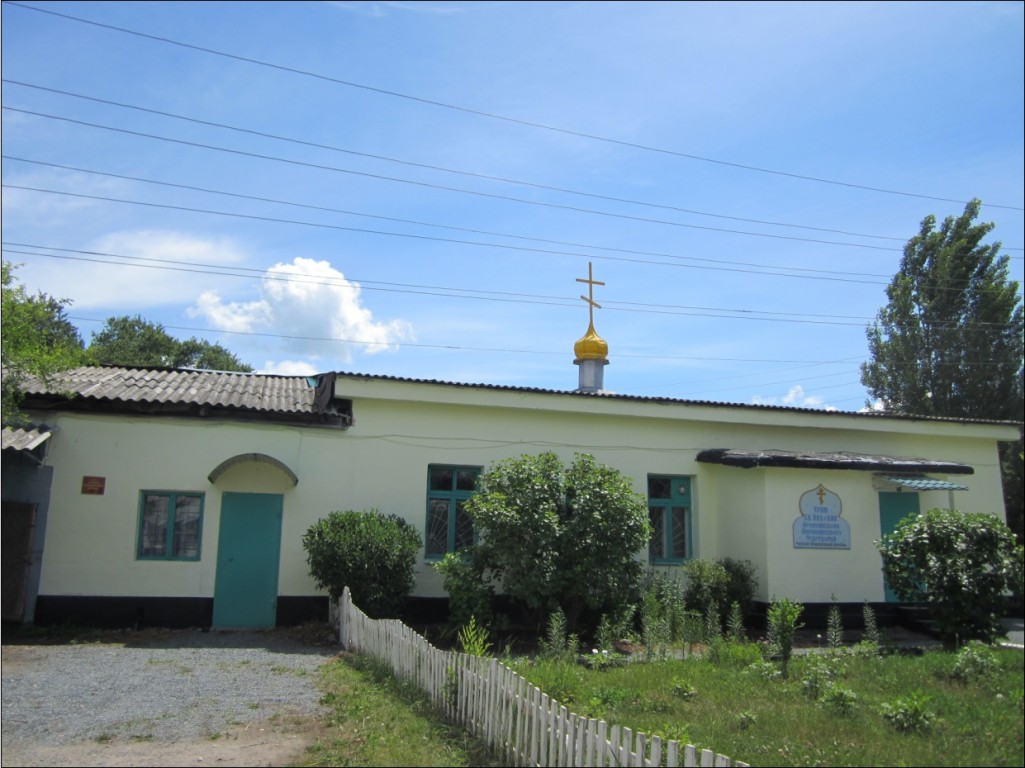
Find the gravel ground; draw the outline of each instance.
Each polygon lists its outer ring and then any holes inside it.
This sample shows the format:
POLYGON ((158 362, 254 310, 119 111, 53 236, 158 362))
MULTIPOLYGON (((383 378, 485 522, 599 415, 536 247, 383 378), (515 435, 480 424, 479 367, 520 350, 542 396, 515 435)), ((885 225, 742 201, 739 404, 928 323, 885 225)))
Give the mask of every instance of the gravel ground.
MULTIPOLYGON (((158 630, 111 635, 96 643, 4 645, 2 676, 2 738, 4 766, 28 751, 86 743, 90 745, 124 744, 213 743, 258 723, 272 725, 297 717, 314 718, 322 714, 316 669, 339 650, 325 630, 314 639, 307 633, 285 630, 262 632, 215 632, 158 630)), ((23 764, 63 764, 41 760, 23 764)))

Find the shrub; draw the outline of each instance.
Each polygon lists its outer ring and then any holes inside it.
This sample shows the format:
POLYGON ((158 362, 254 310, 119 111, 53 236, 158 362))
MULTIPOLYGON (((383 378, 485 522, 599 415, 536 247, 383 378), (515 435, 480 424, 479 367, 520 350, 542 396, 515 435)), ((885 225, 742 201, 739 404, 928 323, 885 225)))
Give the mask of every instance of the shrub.
POLYGON ((819 700, 822 706, 832 710, 843 716, 849 715, 853 711, 856 706, 858 697, 852 690, 833 684, 828 684, 822 694, 819 700))
POLYGON ((710 605, 716 606, 716 611, 726 604, 729 576, 725 567, 721 562, 703 559, 695 559, 686 563, 683 567, 686 578, 686 585, 683 592, 684 603, 687 609, 700 611, 705 613, 710 605))
POLYGON ((315 523, 305 533, 302 540, 311 574, 319 588, 327 590, 334 601, 348 585, 354 603, 368 615, 376 618, 397 616, 414 585, 413 565, 422 542, 419 533, 399 517, 371 510, 366 512, 348 511, 335 511, 315 523))
POLYGON ((496 623, 492 608, 494 593, 493 587, 485 578, 480 566, 472 556, 464 556, 458 553, 448 553, 443 559, 433 565, 434 569, 443 576, 443 586, 449 597, 449 623, 452 628, 463 627, 474 617, 488 627, 496 623))
POLYGON ((561 607, 571 628, 576 628, 576 619, 583 610, 619 614, 636 600, 642 567, 635 555, 648 543, 651 533, 645 499, 634 492, 630 480, 614 469, 599 464, 590 455, 578 454, 572 464, 565 467, 555 453, 544 453, 496 462, 480 478, 479 491, 466 502, 466 510, 473 520, 480 540, 473 550, 483 572, 493 576, 504 592, 541 623, 555 606, 561 607))
POLYGON ((1000 670, 999 662, 991 652, 984 648, 976 646, 965 646, 957 653, 954 664, 949 674, 949 679, 965 684, 979 680, 983 680, 994 677, 1000 670))
POLYGON ((887 581, 894 592, 907 601, 928 603, 947 648, 953 648, 975 637, 991 643, 1004 633, 999 619, 1005 593, 1010 590, 1020 590, 1023 573, 1023 550, 1006 524, 990 514, 964 514, 955 510, 933 509, 902 522, 896 530, 878 543, 887 581))
POLYGON ((722 605, 726 607, 731 606, 735 602, 739 604, 742 612, 746 615, 749 611, 756 595, 758 582, 755 576, 755 567, 753 563, 747 560, 742 560, 726 557, 717 560, 724 568, 727 574, 725 595, 722 605))

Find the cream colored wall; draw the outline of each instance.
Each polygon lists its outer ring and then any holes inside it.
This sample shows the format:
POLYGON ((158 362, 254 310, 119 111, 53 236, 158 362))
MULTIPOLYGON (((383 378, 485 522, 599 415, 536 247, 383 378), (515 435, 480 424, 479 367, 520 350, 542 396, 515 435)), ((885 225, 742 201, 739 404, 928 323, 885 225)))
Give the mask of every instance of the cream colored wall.
MULTIPOLYGON (((693 476, 696 555, 703 557, 734 556, 757 563, 764 598, 774 593, 804 600, 827 600, 834 590, 840 600, 882 599, 877 559, 870 541, 878 535, 878 510, 870 472, 828 472, 827 488, 837 491, 859 523, 851 527, 858 546, 844 560, 835 551, 793 551, 791 527, 800 493, 819 484, 822 473, 791 469, 746 470, 698 463, 695 454, 705 448, 777 449, 877 453, 959 461, 977 468, 965 481, 973 490, 958 495, 966 511, 994 511, 1002 509, 994 435, 1004 428, 922 422, 898 422, 782 412, 682 406, 369 380, 338 379, 337 395, 354 399, 355 426, 342 430, 183 419, 60 414, 47 461, 55 467, 40 594, 213 596, 220 500, 223 490, 284 493, 280 595, 316 594, 301 545, 302 532, 332 509, 374 509, 403 516, 423 533, 428 464, 488 465, 500 459, 552 449, 568 462, 576 452, 587 452, 633 479, 636 492, 645 494, 648 473, 693 476), (201 561, 197 562, 139 562, 135 558, 140 489, 205 492, 201 561), (220 462, 243 453, 264 453, 284 463, 300 478, 292 489, 282 472, 264 463, 233 466, 212 486, 206 477, 220 462), (80 495, 83 474, 108 478, 104 496, 80 495), (849 581, 819 579, 824 572, 850 575, 849 581)), ((443 596, 441 581, 422 557, 418 562, 417 596, 443 596)))

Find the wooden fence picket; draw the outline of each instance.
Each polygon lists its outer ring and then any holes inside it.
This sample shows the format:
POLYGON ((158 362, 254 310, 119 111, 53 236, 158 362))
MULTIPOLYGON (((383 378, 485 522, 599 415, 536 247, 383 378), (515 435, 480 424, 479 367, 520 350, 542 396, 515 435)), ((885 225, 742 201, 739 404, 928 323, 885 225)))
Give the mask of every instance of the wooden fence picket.
POLYGON ((697 750, 696 746, 662 738, 575 714, 493 657, 484 658, 435 648, 425 638, 397 620, 372 620, 353 604, 347 587, 338 602, 337 625, 339 640, 347 651, 363 654, 388 664, 397 678, 417 685, 446 719, 461 726, 510 763, 525 766, 661 766, 663 749, 667 767, 710 768, 748 765, 707 749, 697 750))

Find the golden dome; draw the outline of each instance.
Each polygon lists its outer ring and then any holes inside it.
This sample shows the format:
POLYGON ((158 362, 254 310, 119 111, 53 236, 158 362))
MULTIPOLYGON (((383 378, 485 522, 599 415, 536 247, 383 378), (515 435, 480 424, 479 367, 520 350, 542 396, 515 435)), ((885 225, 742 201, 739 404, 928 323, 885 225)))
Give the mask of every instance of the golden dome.
POLYGON ((577 360, 586 360, 590 359, 599 360, 603 360, 607 359, 608 353, 608 343, 598 335, 591 323, 586 334, 574 344, 574 350, 577 360))

